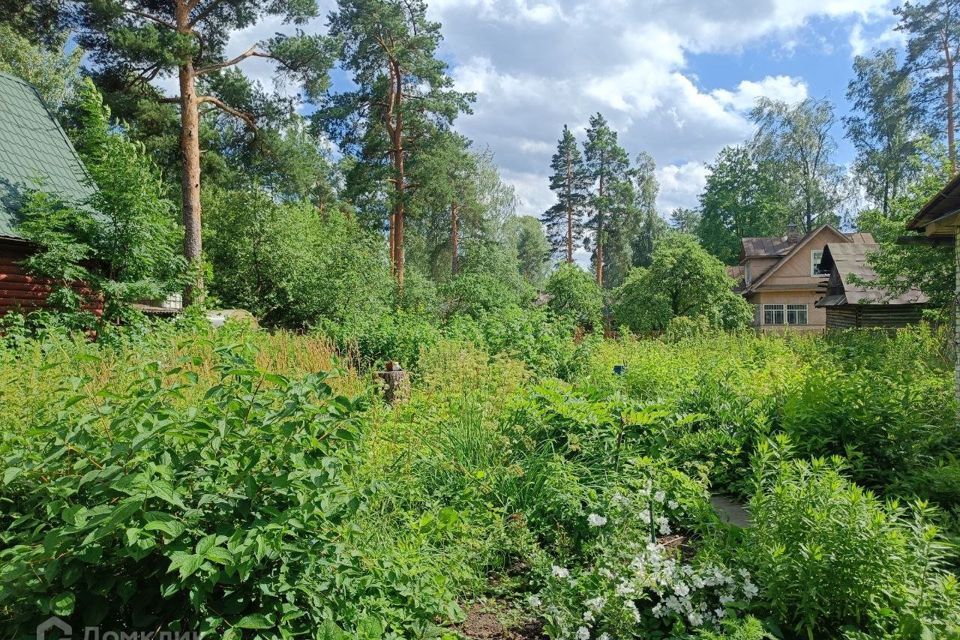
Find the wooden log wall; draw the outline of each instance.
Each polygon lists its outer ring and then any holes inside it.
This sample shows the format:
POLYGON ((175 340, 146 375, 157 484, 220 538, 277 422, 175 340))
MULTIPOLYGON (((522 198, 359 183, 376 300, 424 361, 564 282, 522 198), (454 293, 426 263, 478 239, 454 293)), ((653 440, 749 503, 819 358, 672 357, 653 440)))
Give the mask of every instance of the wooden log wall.
MULTIPOLYGON (((22 265, 22 261, 30 255, 29 247, 18 243, 0 243, 0 315, 13 311, 29 312, 47 307, 47 299, 52 292, 60 286, 52 279, 30 275, 22 265)), ((85 298, 81 308, 100 316, 103 312, 103 301, 85 282, 71 283, 71 288, 85 298)))

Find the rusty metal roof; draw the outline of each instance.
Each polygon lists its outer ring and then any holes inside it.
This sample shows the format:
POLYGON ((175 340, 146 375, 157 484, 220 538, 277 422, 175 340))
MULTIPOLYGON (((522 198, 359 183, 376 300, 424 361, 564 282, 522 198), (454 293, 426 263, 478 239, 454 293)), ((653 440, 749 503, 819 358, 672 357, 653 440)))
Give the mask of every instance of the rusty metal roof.
POLYGON ((918 289, 912 287, 900 295, 893 295, 886 289, 868 284, 877 279, 877 275, 868 262, 868 256, 880 248, 876 243, 827 243, 821 263, 824 268, 837 272, 843 289, 843 294, 833 294, 825 297, 816 303, 817 307, 838 306, 846 304, 886 304, 899 305, 928 303, 929 298, 918 289))
POLYGON ((934 221, 960 212, 960 174, 958 174, 936 195, 927 202, 910 222, 906 226, 907 230, 923 231, 928 224, 934 221))

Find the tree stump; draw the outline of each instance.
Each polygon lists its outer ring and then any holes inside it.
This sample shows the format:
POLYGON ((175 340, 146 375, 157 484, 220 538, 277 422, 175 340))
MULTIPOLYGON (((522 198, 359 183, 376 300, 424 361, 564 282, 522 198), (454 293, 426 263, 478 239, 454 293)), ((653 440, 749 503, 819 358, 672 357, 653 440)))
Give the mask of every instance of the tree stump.
POLYGON ((393 404, 399 400, 409 398, 410 384, 407 372, 400 367, 398 363, 392 361, 387 363, 385 371, 379 371, 376 374, 380 381, 383 389, 384 398, 388 403, 393 404))

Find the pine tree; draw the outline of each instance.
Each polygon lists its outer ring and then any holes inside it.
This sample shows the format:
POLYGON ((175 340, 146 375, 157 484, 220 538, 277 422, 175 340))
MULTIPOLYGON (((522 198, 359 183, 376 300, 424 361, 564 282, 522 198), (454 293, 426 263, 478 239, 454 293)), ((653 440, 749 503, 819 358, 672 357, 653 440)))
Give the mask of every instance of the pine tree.
POLYGON ((358 157, 361 170, 353 173, 353 177, 362 176, 362 184, 355 179, 351 189, 356 193, 379 192, 384 181, 389 184, 388 219, 390 256, 398 286, 403 287, 405 258, 404 228, 408 202, 416 185, 410 181, 408 163, 430 145, 432 137, 449 126, 461 112, 468 111, 473 95, 455 91, 445 63, 436 55, 441 38, 439 23, 428 21, 425 0, 340 0, 330 18, 330 35, 341 42, 340 60, 343 68, 351 74, 357 89, 333 96, 317 117, 336 141, 358 157))
POLYGON ((195 280, 185 293, 188 301, 195 288, 202 287, 201 273, 200 132, 201 105, 239 119, 252 129, 256 129, 256 116, 228 103, 215 89, 218 80, 225 72, 251 57, 270 58, 278 63, 282 75, 293 77, 303 84, 307 97, 315 97, 326 89, 332 58, 331 42, 324 37, 300 33, 289 37, 280 35, 253 45, 238 56, 228 59, 224 52, 231 33, 253 26, 268 16, 277 16, 299 25, 318 14, 317 0, 279 0, 267 3, 253 0, 99 0, 80 3, 70 19, 78 30, 78 44, 89 52, 101 76, 109 76, 129 91, 144 87, 143 94, 155 96, 160 102, 179 105, 182 209, 184 228, 184 253, 195 275, 195 280), (150 84, 154 79, 177 76, 179 89, 171 97, 163 96, 150 84))
POLYGON ((887 215, 892 202, 900 195, 919 170, 918 156, 922 128, 921 115, 913 99, 911 78, 898 68, 896 49, 888 49, 867 57, 858 56, 854 62, 855 77, 848 85, 847 97, 853 106, 852 114, 844 118, 847 134, 857 151, 854 169, 857 180, 865 190, 867 197, 887 215))
POLYGON ((582 155, 575 137, 565 124, 557 150, 552 159, 551 164, 550 188, 557 195, 557 203, 545 212, 541 218, 547 229, 548 237, 554 253, 565 252, 565 259, 568 264, 574 263, 574 251, 583 243, 583 216, 588 202, 590 178, 586 171, 582 155))
POLYGON ((957 173, 956 127, 957 111, 956 88, 960 50, 960 0, 928 0, 924 3, 905 3, 894 10, 900 21, 896 29, 908 35, 906 71, 919 79, 915 92, 919 103, 925 107, 931 122, 944 123, 952 174, 957 173))
POLYGON ((604 274, 605 259, 604 247, 610 233, 625 214, 630 204, 632 190, 629 179, 629 158, 627 152, 618 144, 616 131, 612 130, 603 116, 598 113, 590 119, 584 151, 585 165, 592 186, 589 202, 592 211, 586 226, 592 231, 593 261, 597 281, 602 287, 605 283, 604 274))

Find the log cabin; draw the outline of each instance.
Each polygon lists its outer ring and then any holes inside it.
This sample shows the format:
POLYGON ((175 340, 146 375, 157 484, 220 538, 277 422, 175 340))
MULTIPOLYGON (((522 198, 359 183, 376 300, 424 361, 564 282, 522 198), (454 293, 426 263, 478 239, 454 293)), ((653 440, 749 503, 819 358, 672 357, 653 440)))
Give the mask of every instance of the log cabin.
POLYGON ((817 301, 816 307, 826 311, 826 329, 866 328, 898 328, 921 322, 923 308, 928 304, 929 298, 914 286, 898 294, 894 294, 883 288, 870 284, 878 277, 868 261, 869 254, 879 249, 879 245, 868 243, 828 243, 824 250, 819 270, 829 274, 824 297, 817 301))
MULTIPOLYGON (((38 249, 18 231, 19 212, 25 194, 31 190, 40 190, 54 195, 65 202, 81 205, 90 197, 95 188, 78 155, 56 118, 33 87, 21 79, 11 75, 0 73, 0 315, 13 311, 27 312, 45 307, 48 296, 61 283, 31 275, 22 262, 38 249)), ((81 293, 88 294, 85 308, 99 315, 102 311, 102 303, 80 282, 69 284, 81 293)))

